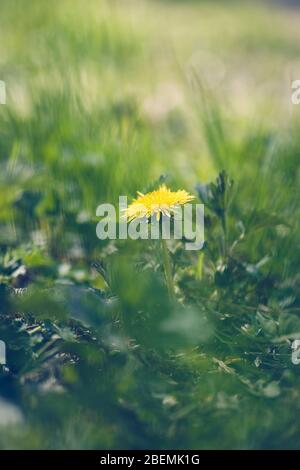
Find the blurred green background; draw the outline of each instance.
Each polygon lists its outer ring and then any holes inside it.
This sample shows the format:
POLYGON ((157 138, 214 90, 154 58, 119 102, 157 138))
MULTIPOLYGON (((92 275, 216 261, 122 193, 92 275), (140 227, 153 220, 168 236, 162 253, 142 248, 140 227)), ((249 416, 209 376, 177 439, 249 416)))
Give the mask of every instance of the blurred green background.
POLYGON ((208 449, 300 448, 300 368, 291 362, 291 341, 300 337, 299 261, 299 199, 300 107, 291 104, 291 82, 300 78, 300 10, 283 2, 167 0, 55 0, 0 0, 0 80, 6 81, 6 105, 0 105, 0 337, 7 345, 7 365, 0 370, 0 448, 99 449, 179 448, 208 449), (177 301, 170 303, 165 286, 159 248, 154 242, 102 242, 96 238, 96 207, 103 202, 116 203, 120 194, 133 198, 137 191, 146 191, 164 180, 173 189, 185 188, 206 203, 206 245, 200 253, 184 251, 182 242, 170 246, 177 301), (206 186, 224 169, 215 186, 206 186), (207 197, 207 188, 214 188, 214 196, 207 197), (226 231, 221 222, 226 215, 226 231))

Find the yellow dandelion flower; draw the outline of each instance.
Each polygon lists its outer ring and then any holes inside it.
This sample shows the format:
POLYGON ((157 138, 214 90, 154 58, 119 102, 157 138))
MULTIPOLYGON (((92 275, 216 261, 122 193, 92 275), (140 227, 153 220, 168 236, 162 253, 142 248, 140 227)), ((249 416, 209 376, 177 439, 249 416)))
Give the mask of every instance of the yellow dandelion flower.
POLYGON ((185 190, 172 191, 163 184, 157 190, 144 194, 140 192, 137 192, 138 196, 125 210, 125 214, 124 214, 128 221, 131 221, 135 219, 145 217, 150 219, 155 213, 157 220, 160 220, 161 214, 169 217, 175 213, 179 206, 183 205, 193 200, 195 198, 185 190))

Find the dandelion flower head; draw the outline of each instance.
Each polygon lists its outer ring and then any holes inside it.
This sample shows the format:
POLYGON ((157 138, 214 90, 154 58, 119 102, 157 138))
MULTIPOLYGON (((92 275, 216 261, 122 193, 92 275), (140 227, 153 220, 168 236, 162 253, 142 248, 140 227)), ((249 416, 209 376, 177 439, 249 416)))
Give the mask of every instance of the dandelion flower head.
POLYGON ((195 198, 185 190, 172 191, 163 184, 157 190, 144 194, 140 192, 137 192, 138 197, 134 199, 132 203, 129 205, 124 214, 128 221, 144 217, 149 218, 156 214, 157 220, 160 220, 161 214, 170 217, 175 213, 179 206, 183 205, 193 200, 195 198))

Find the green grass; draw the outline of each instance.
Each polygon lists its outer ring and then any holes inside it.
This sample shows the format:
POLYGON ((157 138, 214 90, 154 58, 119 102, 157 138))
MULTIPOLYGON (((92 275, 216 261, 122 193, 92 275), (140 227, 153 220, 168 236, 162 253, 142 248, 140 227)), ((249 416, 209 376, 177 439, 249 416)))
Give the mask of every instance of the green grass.
POLYGON ((6 342, 8 370, 0 370, 0 447, 45 449, 162 448, 224 449, 299 448, 299 368, 291 363, 291 340, 300 336, 299 253, 299 108, 290 104, 290 82, 298 78, 299 34, 299 11, 263 7, 262 2, 130 0, 108 1, 61 0, 51 3, 41 0, 2 0, 0 7, 0 79, 6 82, 7 104, 0 107, 0 338, 6 342), (206 200, 205 248, 200 253, 184 251, 182 242, 173 245, 171 254, 177 301, 170 302, 165 284, 159 246, 153 242, 100 242, 96 236, 96 207, 103 202, 117 203, 119 194, 132 196, 157 185, 162 174, 173 189, 184 188, 203 200, 203 183, 214 182, 222 169, 230 204, 223 206, 224 192, 215 185, 215 197, 206 200), (226 230, 221 224, 225 208, 226 230))

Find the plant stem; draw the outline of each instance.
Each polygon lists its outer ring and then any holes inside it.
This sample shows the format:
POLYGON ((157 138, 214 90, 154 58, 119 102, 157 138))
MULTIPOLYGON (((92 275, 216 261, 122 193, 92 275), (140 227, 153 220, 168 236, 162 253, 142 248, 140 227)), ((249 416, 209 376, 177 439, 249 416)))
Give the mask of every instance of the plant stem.
POLYGON ((161 243, 163 262, 164 269, 166 280, 168 290, 171 301, 175 299, 175 295, 173 279, 171 266, 169 252, 168 254, 168 249, 166 241, 162 237, 161 239, 161 243))
POLYGON ((221 217, 221 221, 223 233, 223 244, 222 242, 223 248, 223 255, 225 259, 227 255, 227 228, 226 211, 225 209, 221 217))

